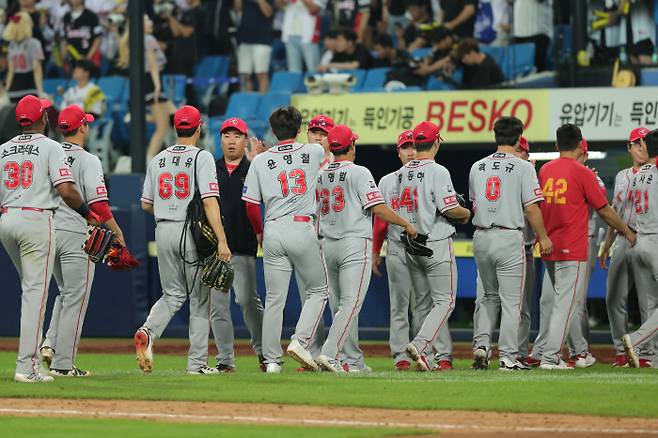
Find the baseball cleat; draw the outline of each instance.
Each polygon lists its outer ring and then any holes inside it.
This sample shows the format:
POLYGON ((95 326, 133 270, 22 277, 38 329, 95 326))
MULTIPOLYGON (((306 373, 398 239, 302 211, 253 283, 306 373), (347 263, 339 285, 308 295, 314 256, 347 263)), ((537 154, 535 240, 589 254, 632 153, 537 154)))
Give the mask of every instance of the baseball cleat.
POLYGON ((355 366, 348 365, 347 368, 346 372, 351 373, 371 373, 373 372, 372 368, 367 365, 364 364, 363 367, 361 367, 354 365, 355 366))
POLYGON ((403 360, 396 363, 395 366, 396 371, 409 371, 410 369, 410 362, 406 360, 403 360))
POLYGON ((281 373, 282 369, 281 365, 277 363, 268 363, 266 367, 266 373, 270 374, 274 374, 281 373))
POLYGON ((20 383, 42 383, 53 382, 54 378, 48 375, 44 375, 40 373, 34 373, 28 374, 16 373, 14 377, 14 381, 20 383))
POLYGON ((632 368, 640 368, 640 360, 636 353, 629 335, 627 334, 622 337, 622 343, 624 347, 626 354, 628 365, 632 368))
POLYGON ((570 368, 567 363, 561 360, 558 364, 550 363, 546 363, 542 362, 538 369, 545 370, 572 370, 575 368, 570 368))
POLYGON ((439 360, 437 364, 434 368, 434 371, 442 372, 447 371, 453 371, 453 366, 451 361, 450 360, 442 359, 444 360, 439 360))
POLYGON ((614 367, 628 367, 628 360, 625 354, 620 354, 616 355, 615 360, 612 365, 614 367))
POLYGON ((345 373, 345 369, 341 365, 339 361, 330 359, 330 358, 324 355, 320 355, 318 358, 318 362, 321 369, 334 373, 345 373))
POLYGON ((221 372, 216 368, 212 368, 207 366, 203 366, 195 370, 188 370, 187 373, 189 375, 207 375, 218 374, 221 372))
MULTIPOLYGON (((234 373, 235 371, 235 367, 233 366, 228 365, 224 364, 217 364, 217 367, 213 369, 215 369, 220 373, 234 373)), ((266 365, 265 368, 266 370, 266 365)))
POLYGON ((642 368, 651 368, 652 366, 652 361, 648 359, 639 359, 639 367, 642 368))
POLYGON ((499 364, 499 371, 510 371, 529 370, 530 368, 517 360, 514 361, 508 358, 501 358, 499 364))
POLYGON ((473 354, 473 361, 472 368, 476 370, 488 370, 489 366, 489 360, 488 353, 486 347, 483 346, 476 348, 473 354))
POLYGON ((406 347, 405 350, 407 354, 415 363, 417 371, 425 372, 429 372, 431 369, 426 359, 423 355, 419 353, 416 347, 413 343, 409 343, 406 347))
POLYGON ((45 346, 40 349, 40 356, 42 363, 46 364, 47 368, 50 368, 55 352, 51 347, 45 346))
POLYGON ((261 355, 258 355, 259 365, 259 367, 262 372, 266 372, 267 366, 266 360, 263 354, 259 354, 261 355))
POLYGON ((304 367, 310 370, 318 371, 318 365, 313 359, 311 355, 301 344, 298 340, 292 340, 289 345, 287 349, 287 353, 304 367))
POLYGON ((536 359, 531 356, 524 359, 523 363, 529 367, 537 367, 541 364, 541 360, 540 359, 536 359))
POLYGON ((92 374, 87 371, 78 369, 77 367, 73 366, 73 368, 69 370, 55 369, 50 369, 49 374, 54 377, 88 377, 92 374))
POLYGON ((151 337, 147 329, 141 328, 134 334, 134 343, 136 351, 136 359, 141 370, 145 373, 151 373, 153 369, 153 345, 151 337))
POLYGON ((587 368, 592 366, 596 363, 596 359, 591 353, 587 352, 585 354, 579 355, 574 358, 575 359, 575 363, 574 364, 576 368, 587 368))

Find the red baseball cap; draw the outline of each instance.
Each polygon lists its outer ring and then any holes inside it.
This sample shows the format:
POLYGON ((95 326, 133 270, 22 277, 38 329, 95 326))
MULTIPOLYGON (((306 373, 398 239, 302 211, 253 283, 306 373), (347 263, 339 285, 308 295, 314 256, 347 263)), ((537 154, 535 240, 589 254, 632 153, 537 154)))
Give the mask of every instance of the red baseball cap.
POLYGON ((335 127, 335 122, 329 117, 325 115, 317 115, 310 120, 308 124, 308 129, 320 129, 328 133, 331 129, 335 127))
POLYGON ((201 115, 198 109, 194 107, 189 105, 185 105, 180 108, 175 112, 174 117, 174 127, 177 129, 188 129, 197 128, 201 123, 201 115))
POLYGON ((406 130, 399 135, 397 141, 397 149, 399 149, 406 144, 411 143, 413 144, 413 130, 406 130))
POLYGON ((414 143, 431 141, 432 142, 436 140, 443 140, 440 135, 439 128, 434 123, 427 121, 423 121, 418 124, 413 130, 413 139, 414 143))
POLYGON ((328 138, 329 148, 332 150, 339 150, 349 146, 358 139, 358 135, 355 134, 348 126, 344 125, 337 125, 328 131, 328 138))
POLYGON ((581 145, 582 153, 585 154, 588 152, 588 145, 587 140, 583 137, 581 141, 581 145))
POLYGON ((248 135, 248 129, 247 125, 245 121, 239 118, 232 117, 224 121, 220 129, 220 133, 222 133, 228 129, 235 129, 245 135, 248 135))
POLYGON ((530 153, 530 145, 526 137, 522 136, 521 136, 519 140, 519 147, 524 151, 527 153, 530 153))
POLYGON ((16 106, 15 114, 16 120, 20 126, 28 126, 33 124, 42 117, 46 109, 51 106, 51 102, 46 99, 41 99, 33 95, 28 95, 19 100, 16 106))
POLYGON ((70 105, 61 111, 58 116, 58 126, 62 132, 68 132, 77 129, 83 125, 93 122, 95 119, 93 115, 85 113, 83 109, 76 105, 70 105))
POLYGON ((650 132, 647 128, 643 127, 635 127, 630 133, 629 138, 629 142, 634 142, 640 139, 641 139, 645 138, 648 133, 650 132))

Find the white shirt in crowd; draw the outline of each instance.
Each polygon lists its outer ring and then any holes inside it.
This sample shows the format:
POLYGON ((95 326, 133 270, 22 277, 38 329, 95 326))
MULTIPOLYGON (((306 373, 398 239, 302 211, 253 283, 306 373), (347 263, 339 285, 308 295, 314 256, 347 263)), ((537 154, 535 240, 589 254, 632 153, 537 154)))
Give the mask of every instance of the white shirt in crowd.
POLYGON ((553 37, 553 0, 544 0, 540 2, 536 0, 515 0, 513 10, 514 23, 513 26, 513 35, 520 38, 533 36, 543 34, 551 38, 553 37))

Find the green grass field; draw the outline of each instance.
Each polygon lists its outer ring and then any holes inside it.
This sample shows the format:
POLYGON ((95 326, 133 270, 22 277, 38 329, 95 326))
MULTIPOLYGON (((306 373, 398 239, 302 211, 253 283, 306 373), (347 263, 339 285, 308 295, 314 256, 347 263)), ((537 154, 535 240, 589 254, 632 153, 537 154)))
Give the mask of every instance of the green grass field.
MULTIPOLYGON (((435 409, 538 413, 562 413, 607 416, 626 416, 655 418, 658 411, 658 369, 615 369, 608 365, 597 365, 591 369, 565 372, 547 372, 536 370, 519 373, 505 373, 495 370, 480 372, 469 370, 470 361, 457 361, 455 373, 399 373, 391 370, 391 360, 384 358, 370 358, 368 362, 376 372, 359 375, 333 375, 326 373, 297 373, 295 362, 288 358, 281 375, 265 375, 258 370, 254 356, 238 358, 237 373, 211 376, 189 376, 185 374, 186 357, 180 356, 156 355, 155 370, 151 375, 142 375, 131 354, 80 354, 77 366, 94 372, 92 377, 81 379, 60 378, 48 385, 22 385, 12 382, 15 353, 0 352, 0 395, 4 397, 39 398, 242 402, 408 409, 435 409)), ((103 435, 103 431, 112 430, 112 435, 135 436, 205 436, 212 432, 213 436, 311 436, 320 438, 326 436, 359 437, 402 435, 408 436, 423 433, 409 429, 392 429, 328 427, 311 427, 243 424, 231 425, 171 423, 125 419, 47 418, 33 419, 9 416, 0 418, 0 436, 30 436, 67 437, 103 435)))

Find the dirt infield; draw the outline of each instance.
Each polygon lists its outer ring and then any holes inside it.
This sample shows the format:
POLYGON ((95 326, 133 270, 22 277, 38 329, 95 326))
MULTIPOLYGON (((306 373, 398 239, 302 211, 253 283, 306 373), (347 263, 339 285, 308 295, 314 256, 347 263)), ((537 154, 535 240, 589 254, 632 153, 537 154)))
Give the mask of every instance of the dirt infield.
POLYGON ((29 399, 0 398, 0 415, 25 416, 60 416, 90 418, 127 419, 178 422, 269 424, 316 426, 371 427, 390 428, 411 428, 437 432, 442 437, 478 435, 478 437, 499 436, 502 432, 507 437, 540 437, 571 436, 579 438, 625 436, 658 436, 658 419, 601 417, 564 415, 496 413, 486 412, 412 410, 298 406, 274 404, 252 404, 192 402, 101 400, 29 399))
MULTIPOLYGON (((131 339, 83 339, 78 352, 80 353, 134 354, 134 347, 131 339)), ((155 345, 158 354, 187 355, 189 344, 186 339, 160 339, 155 345)), ((370 343, 364 342, 361 346, 366 357, 389 357, 390 351, 387 343, 370 343)), ((610 346, 591 346, 590 350, 600 363, 612 363, 614 359, 614 349, 610 346)), ((472 358, 472 350, 468 344, 455 344, 453 356, 458 359, 472 358)), ((0 339, 0 351, 18 351, 18 339, 0 339)), ((246 341, 235 343, 235 355, 246 355, 253 354, 253 351, 246 341)), ((212 343, 209 347, 211 357, 216 351, 216 347, 212 343)))

